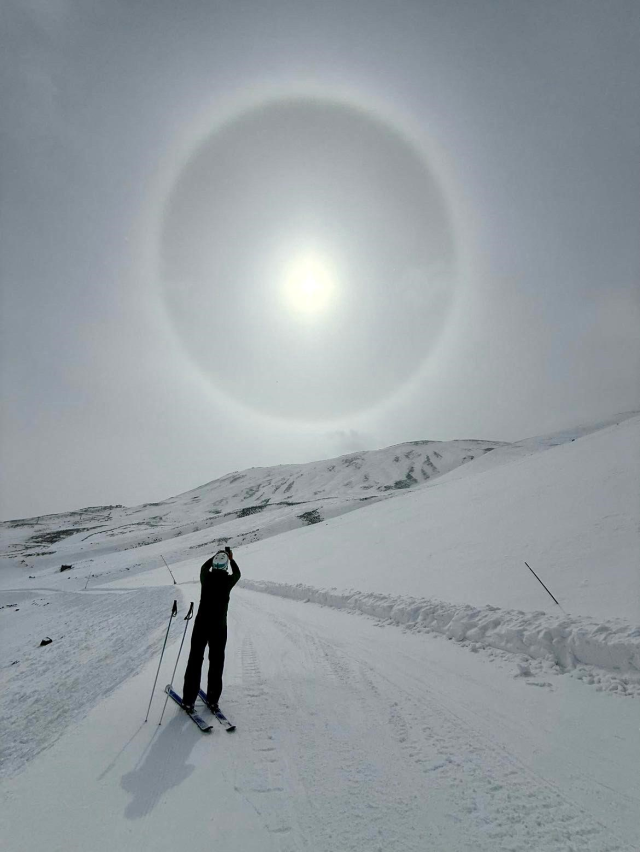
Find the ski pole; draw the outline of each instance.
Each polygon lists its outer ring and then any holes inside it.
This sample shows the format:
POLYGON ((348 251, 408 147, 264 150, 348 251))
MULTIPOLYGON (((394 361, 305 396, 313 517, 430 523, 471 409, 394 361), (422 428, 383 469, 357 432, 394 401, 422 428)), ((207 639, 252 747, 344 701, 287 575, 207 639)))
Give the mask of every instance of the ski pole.
MULTIPOLYGON (((185 627, 177 658, 172 675, 171 684, 173 684, 173 682, 184 642, 188 626, 188 622, 193 616, 193 609, 194 605, 191 601, 189 610, 185 618, 185 627)), ((169 695, 167 693, 159 723, 161 725, 164 714, 167 704, 169 695)))
POLYGON ((562 609, 562 607, 559 602, 542 581, 529 565, 526 561, 524 563, 538 581, 545 589, 557 605, 562 609))
POLYGON ((175 586, 176 584, 176 582, 174 577, 165 559, 164 560, 164 556, 161 555, 161 557, 165 565, 169 571, 169 572, 172 577, 172 579, 175 586))
POLYGON ((164 653, 172 620, 177 614, 177 600, 174 600, 172 609, 167 629, 161 654, 157 672, 154 682, 145 722, 147 722, 152 701, 164 653))

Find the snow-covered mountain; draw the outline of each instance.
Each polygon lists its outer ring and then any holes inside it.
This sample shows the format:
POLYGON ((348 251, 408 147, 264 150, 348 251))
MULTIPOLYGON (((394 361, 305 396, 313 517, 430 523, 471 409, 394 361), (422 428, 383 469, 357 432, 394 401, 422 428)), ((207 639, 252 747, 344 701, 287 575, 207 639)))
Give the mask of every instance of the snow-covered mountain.
POLYGON ((328 460, 235 471, 195 489, 163 501, 129 508, 121 505, 89 507, 66 513, 8 521, 0 524, 0 557, 27 572, 106 553, 143 547, 180 536, 189 536, 189 544, 182 549, 212 547, 230 542, 237 545, 342 514, 432 480, 493 450, 508 446, 501 442, 466 440, 443 442, 423 440, 405 443, 379 450, 352 453, 328 460))
MULTIPOLYGON (((162 555, 175 561, 196 557, 227 544, 237 547, 320 522, 433 485, 474 476, 566 444, 631 418, 631 413, 603 421, 513 443, 478 440, 413 441, 378 450, 352 453, 328 460, 235 471, 199 487, 163 501, 130 507, 120 505, 88 507, 65 513, 0 522, 0 584, 5 586, 21 579, 59 572, 62 564, 74 566, 67 579, 84 578, 87 572, 104 579, 119 573, 162 565, 162 555)), ((452 535, 464 542, 465 532, 456 530, 456 518, 447 513, 439 527, 446 530, 453 522, 452 535)), ((442 510, 438 500, 427 509, 431 524, 442 510)), ((458 499, 463 512, 466 502, 463 486, 458 499)), ((597 459, 583 459, 586 465, 597 464, 597 459)), ((491 497, 489 505, 500 505, 491 497)))

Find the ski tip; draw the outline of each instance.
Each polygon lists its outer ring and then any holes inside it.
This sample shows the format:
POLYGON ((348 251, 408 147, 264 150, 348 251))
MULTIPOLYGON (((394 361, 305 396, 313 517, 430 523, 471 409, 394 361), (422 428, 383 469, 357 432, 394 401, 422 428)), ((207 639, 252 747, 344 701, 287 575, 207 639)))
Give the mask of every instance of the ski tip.
POLYGON ((226 727, 226 732, 229 733, 231 733, 235 731, 236 730, 236 726, 234 725, 227 728, 226 727))

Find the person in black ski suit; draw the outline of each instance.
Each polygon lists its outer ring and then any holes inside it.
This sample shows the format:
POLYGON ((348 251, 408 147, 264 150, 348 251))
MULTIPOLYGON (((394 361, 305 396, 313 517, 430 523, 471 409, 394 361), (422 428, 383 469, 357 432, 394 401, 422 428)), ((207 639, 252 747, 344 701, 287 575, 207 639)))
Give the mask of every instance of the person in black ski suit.
POLYGON ((224 665, 227 636, 227 614, 230 592, 242 575, 229 546, 217 553, 203 564, 200 571, 201 591, 201 598, 192 633, 190 652, 184 680, 183 701, 184 708, 191 711, 198 695, 205 649, 208 643, 209 649, 209 665, 207 689, 207 703, 213 708, 217 707, 222 690, 222 676, 224 665), (229 575, 227 568, 230 563, 232 571, 229 575))

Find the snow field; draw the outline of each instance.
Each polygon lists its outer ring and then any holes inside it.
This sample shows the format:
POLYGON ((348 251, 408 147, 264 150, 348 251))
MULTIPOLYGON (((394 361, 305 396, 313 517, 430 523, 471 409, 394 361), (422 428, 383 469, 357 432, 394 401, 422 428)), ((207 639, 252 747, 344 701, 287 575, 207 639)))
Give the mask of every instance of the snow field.
POLYGON ((159 653, 168 621, 172 602, 179 594, 170 587, 155 587, 142 591, 50 592, 27 591, 20 593, 0 592, 0 630, 2 637, 0 656, 0 778, 12 775, 59 737, 68 726, 82 718, 97 703, 159 653), (52 638, 51 644, 40 647, 40 641, 46 637, 52 638))

